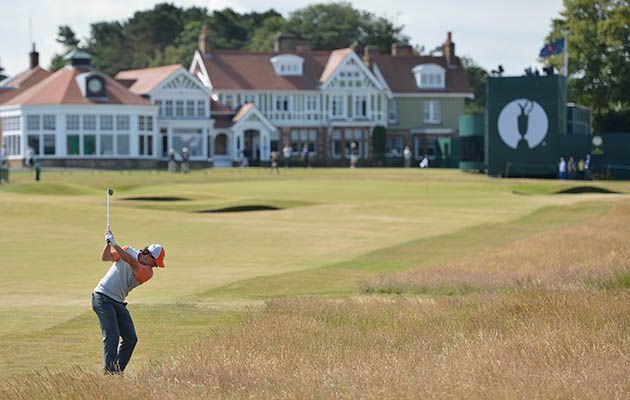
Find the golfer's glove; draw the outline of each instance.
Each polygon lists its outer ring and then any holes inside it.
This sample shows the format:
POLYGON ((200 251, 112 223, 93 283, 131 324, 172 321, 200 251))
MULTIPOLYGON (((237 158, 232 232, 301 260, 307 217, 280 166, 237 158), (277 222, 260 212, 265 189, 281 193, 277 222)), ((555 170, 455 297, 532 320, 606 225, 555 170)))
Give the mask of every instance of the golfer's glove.
POLYGON ((105 234, 105 238, 106 242, 112 246, 115 246, 116 244, 115 238, 113 234, 110 232, 106 232, 105 234))

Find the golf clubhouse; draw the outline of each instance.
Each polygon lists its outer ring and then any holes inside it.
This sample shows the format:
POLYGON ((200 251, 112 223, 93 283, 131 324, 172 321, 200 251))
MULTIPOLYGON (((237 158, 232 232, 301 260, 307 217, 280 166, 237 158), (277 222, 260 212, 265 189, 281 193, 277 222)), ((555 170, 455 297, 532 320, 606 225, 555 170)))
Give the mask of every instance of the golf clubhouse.
POLYGON ((52 74, 39 66, 37 51, 30 52, 30 69, 0 83, 0 111, 2 142, 10 165, 17 165, 32 154, 44 165, 102 168, 154 168, 167 161, 170 148, 179 153, 186 147, 193 163, 204 166, 233 166, 247 158, 251 166, 270 161, 271 153, 289 145, 295 158, 307 146, 312 165, 346 165, 354 142, 360 165, 372 165, 374 161, 374 132, 377 127, 384 127, 386 157, 400 160, 405 146, 409 146, 415 159, 435 157, 437 139, 457 137, 459 116, 463 114, 465 99, 473 96, 461 61, 455 54, 455 45, 449 32, 440 56, 417 56, 407 44, 393 44, 390 54, 382 54, 370 45, 361 50, 348 48, 329 51, 313 51, 308 44, 289 35, 277 35, 273 53, 210 49, 205 26, 190 66, 172 65, 120 72, 113 78, 91 67, 90 55, 78 49, 67 56, 65 67, 52 74))

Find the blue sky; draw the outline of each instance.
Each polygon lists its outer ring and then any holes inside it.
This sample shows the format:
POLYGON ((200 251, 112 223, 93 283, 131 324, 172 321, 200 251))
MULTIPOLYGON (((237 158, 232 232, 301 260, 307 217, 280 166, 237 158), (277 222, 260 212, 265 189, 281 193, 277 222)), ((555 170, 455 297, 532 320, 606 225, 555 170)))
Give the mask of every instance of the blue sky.
MULTIPOLYGON (((457 54, 469 56, 489 71, 502 63, 508 75, 520 75, 526 66, 539 66, 536 57, 550 28, 551 19, 559 16, 562 6, 562 0, 448 0, 440 1, 365 0, 351 2, 355 8, 369 11, 379 16, 384 16, 405 26, 404 33, 410 36, 413 44, 420 44, 430 49, 443 42, 447 31, 452 31, 457 54)), ((145 0, 22 0, 3 7, 3 22, 0 26, 0 63, 10 76, 28 68, 29 36, 29 17, 32 25, 32 40, 36 42, 42 66, 47 68, 53 55, 62 48, 54 40, 59 25, 70 25, 80 38, 88 36, 90 23, 106 20, 123 20, 129 18, 134 11, 152 8, 154 4, 165 1, 145 0)), ((263 11, 272 8, 286 16, 292 11, 315 2, 303 0, 284 1, 276 0, 215 0, 211 1, 185 0, 173 2, 180 7, 202 6, 212 10, 230 7, 240 12, 253 11, 263 11)))

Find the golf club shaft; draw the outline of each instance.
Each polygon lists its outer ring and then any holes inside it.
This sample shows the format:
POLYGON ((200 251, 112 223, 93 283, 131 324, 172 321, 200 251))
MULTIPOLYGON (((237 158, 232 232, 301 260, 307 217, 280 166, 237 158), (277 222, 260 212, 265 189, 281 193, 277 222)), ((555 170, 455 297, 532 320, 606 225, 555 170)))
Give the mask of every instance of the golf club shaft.
POLYGON ((107 193, 106 198, 106 228, 108 232, 110 229, 110 215, 109 200, 109 196, 107 193))

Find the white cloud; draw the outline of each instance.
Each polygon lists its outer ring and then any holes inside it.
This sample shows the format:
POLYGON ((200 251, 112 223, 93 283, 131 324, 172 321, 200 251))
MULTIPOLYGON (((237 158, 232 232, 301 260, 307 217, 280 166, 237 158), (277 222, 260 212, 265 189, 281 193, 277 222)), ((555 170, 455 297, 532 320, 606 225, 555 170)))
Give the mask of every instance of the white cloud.
MULTIPOLYGON (((562 7, 562 0, 532 0, 525 2, 521 0, 479 0, 475 1, 451 0, 441 2, 427 1, 379 0, 354 1, 355 8, 370 11, 379 16, 385 16, 405 26, 404 32, 416 43, 424 45, 429 49, 443 42, 447 31, 452 31, 458 54, 470 56, 488 70, 502 63, 508 74, 521 74, 524 67, 536 64, 536 57, 546 35, 550 29, 551 19, 557 17, 562 7)), ((165 0, 94 0, 87 2, 83 0, 23 0, 3 8, 3 22, 0 26, 0 63, 9 75, 18 73, 28 67, 29 37, 28 20, 32 21, 32 34, 40 55, 40 63, 47 68, 53 55, 61 50, 61 46, 55 41, 58 25, 69 25, 81 39, 88 36, 90 24, 96 22, 129 19, 136 10, 146 10, 165 0)), ((213 10, 230 7, 239 12, 252 11, 265 11, 272 8, 285 15, 314 1, 297 0, 290 3, 278 0, 270 0, 263 3, 259 0, 214 0, 210 1, 192 0, 176 1, 179 7, 200 6, 213 10)))

